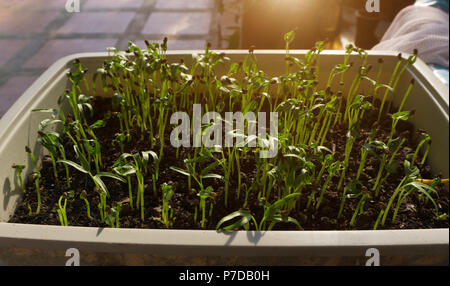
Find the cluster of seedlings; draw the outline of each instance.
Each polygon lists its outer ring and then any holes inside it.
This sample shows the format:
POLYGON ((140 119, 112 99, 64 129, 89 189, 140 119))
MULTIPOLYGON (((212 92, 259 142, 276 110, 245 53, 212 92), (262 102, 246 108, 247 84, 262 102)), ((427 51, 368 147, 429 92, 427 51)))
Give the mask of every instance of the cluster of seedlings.
MULTIPOLYGON (((145 51, 130 42, 126 54, 110 48, 111 57, 93 74, 93 82, 89 82, 80 61, 76 60, 67 76, 72 86, 58 100, 59 109, 35 109, 52 115, 39 124, 38 141, 47 151, 40 165, 30 148, 26 148, 35 169, 27 184, 23 182, 24 165, 14 165, 24 200, 12 222, 51 223, 57 220, 62 226, 77 225, 167 228, 201 228, 225 230, 320 229, 359 229, 402 228, 397 218, 402 214, 401 224, 409 219, 416 221, 427 215, 426 220, 436 224, 423 227, 447 226, 448 198, 442 185, 447 182, 438 176, 433 179, 426 163, 432 140, 424 130, 415 131, 407 121, 415 112, 403 109, 414 85, 412 80, 405 93, 397 93, 397 87, 406 69, 416 61, 417 52, 405 59, 401 55, 388 83, 380 83, 384 60, 379 60, 375 78, 369 77, 368 53, 352 46, 346 48, 344 62, 332 68, 326 85, 319 85, 319 60, 324 44, 320 42, 300 60, 289 53, 289 46, 295 35, 291 32, 286 34, 286 73, 277 77, 270 77, 258 68, 258 60, 252 49, 241 63, 231 63, 227 55, 213 52, 208 44, 203 54, 193 54, 193 63, 189 66, 182 61, 171 63, 166 58, 167 40, 160 44, 147 42, 145 51), (251 122, 229 133, 244 143, 231 146, 197 147, 170 146, 170 135, 175 126, 169 119, 174 112, 182 111, 192 115, 194 104, 201 104, 201 112, 255 112, 278 112, 278 136, 247 135, 251 122), (275 142, 279 152, 274 158, 262 158, 257 154, 275 142), (96 83, 100 81, 105 93, 113 94, 110 98, 97 98, 96 83), (358 69, 349 85, 343 79, 349 69, 358 69), (373 89, 361 95, 360 87, 367 80, 373 89), (362 63, 358 68, 350 60, 351 55, 358 55, 362 63), (230 67, 226 74, 216 74, 218 65, 230 67), (399 107, 392 106, 393 96, 402 96, 399 107), (43 210, 42 196, 49 205, 43 210), (257 147, 249 147, 248 142, 255 142, 257 147)), ((218 122, 211 122, 200 129, 209 137, 208 129, 218 122)))

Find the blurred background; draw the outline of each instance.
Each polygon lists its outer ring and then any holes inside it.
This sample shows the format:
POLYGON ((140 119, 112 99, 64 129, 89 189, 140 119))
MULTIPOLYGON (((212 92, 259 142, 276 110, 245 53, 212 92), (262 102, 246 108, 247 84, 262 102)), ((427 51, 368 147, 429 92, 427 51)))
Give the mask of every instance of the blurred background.
POLYGON ((296 30, 295 42, 291 45, 291 49, 310 49, 317 41, 326 40, 328 49, 342 49, 348 44, 354 44, 362 48, 369 49, 380 40, 397 13, 403 8, 415 2, 414 0, 379 0, 381 12, 367 13, 366 8, 366 0, 0 0, 0 118, 33 81, 59 58, 73 53, 105 51, 107 47, 115 47, 124 51, 128 41, 133 41, 142 46, 145 39, 152 41, 161 41, 165 36, 169 37, 168 48, 173 50, 188 49, 203 49, 208 41, 216 49, 247 49, 254 45, 258 49, 273 49, 284 48, 283 34, 291 30, 296 30))

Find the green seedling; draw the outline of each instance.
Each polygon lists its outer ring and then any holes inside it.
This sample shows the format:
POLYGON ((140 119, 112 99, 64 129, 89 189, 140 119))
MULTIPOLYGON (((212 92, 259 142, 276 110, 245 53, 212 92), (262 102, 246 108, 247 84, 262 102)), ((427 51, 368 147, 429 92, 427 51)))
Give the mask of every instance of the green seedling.
POLYGON ((371 132, 368 139, 367 138, 367 143, 362 146, 361 151, 361 155, 360 164, 357 173, 356 180, 359 180, 361 174, 364 169, 366 162, 367 157, 370 153, 375 154, 374 149, 379 147, 381 144, 381 147, 384 143, 377 141, 373 141, 376 134, 376 129, 378 125, 378 122, 375 122, 372 127, 371 132))
MULTIPOLYGON (((314 180, 315 169, 315 165, 307 158, 305 149, 292 146, 288 146, 289 153, 282 155, 286 159, 280 162, 277 168, 276 167, 278 177, 279 176, 278 180, 285 181, 284 187, 278 188, 283 190, 278 195, 278 197, 284 197, 292 193, 297 193, 301 194, 303 189, 307 186, 312 184, 314 180)), ((292 210, 293 204, 287 208, 288 211, 292 210)), ((269 193, 264 197, 269 197, 271 193, 269 193)))
MULTIPOLYGON (((343 169, 341 164, 342 163, 337 161, 337 162, 332 163, 327 169, 328 173, 327 179, 326 179, 324 184, 322 186, 319 198, 315 206, 317 211, 318 210, 321 204, 323 197, 324 194, 334 174, 338 172, 343 169)), ((312 201, 314 200, 314 194, 315 192, 313 191, 308 202, 308 207, 312 201)))
POLYGON ((122 203, 118 202, 117 202, 114 207, 110 208, 109 211, 105 212, 105 223, 109 225, 112 228, 119 228, 120 226, 120 212, 122 208, 122 203))
POLYGON ((415 114, 415 111, 400 111, 402 112, 398 112, 392 115, 392 123, 390 135, 389 139, 392 139, 394 136, 396 132, 396 126, 398 125, 399 121, 406 121, 412 116, 415 114))
POLYGON ((66 209, 67 205, 67 199, 69 198, 73 198, 74 194, 73 190, 69 192, 64 192, 62 196, 61 195, 58 201, 58 207, 57 211, 58 217, 62 226, 68 226, 68 222, 66 209), (64 199, 64 204, 62 204, 62 200, 64 199))
POLYGON ((80 160, 81 165, 69 160, 58 160, 57 163, 62 163, 72 167, 83 173, 88 174, 94 183, 96 188, 97 188, 109 195, 108 189, 102 179, 102 177, 107 177, 112 178, 118 180, 122 182, 127 182, 123 178, 119 176, 109 172, 101 172, 94 175, 91 171, 91 167, 86 158, 78 150, 78 148, 74 148, 80 160))
POLYGON ((358 180, 354 180, 349 182, 348 182, 345 187, 342 195, 341 202, 339 210, 337 217, 339 220, 342 216, 346 200, 349 197, 353 197, 354 195, 352 194, 359 194, 361 193, 362 183, 358 180), (350 195, 347 194, 349 193, 350 195))
POLYGON ((169 204, 169 203, 174 193, 171 185, 164 183, 162 186, 162 198, 163 202, 162 213, 162 220, 166 227, 169 228, 170 226, 169 204))
POLYGON ((15 169, 15 174, 21 190, 24 194, 26 191, 24 187, 22 175, 23 170, 27 167, 24 165, 20 165, 14 164, 13 163, 12 168, 15 169))
POLYGON ((378 197, 382 185, 390 175, 396 173, 399 165, 400 164, 395 158, 400 149, 406 141, 406 139, 400 137, 389 141, 388 145, 380 145, 383 146, 384 153, 381 159, 380 165, 375 184, 374 185, 373 190, 375 190, 375 197, 378 197), (382 178, 382 174, 385 169, 387 174, 382 178), (390 155, 390 160, 389 158, 390 155))
POLYGON ((351 191, 348 195, 347 193, 347 198, 355 199, 356 198, 360 198, 350 221, 350 226, 354 226, 358 214, 363 214, 364 210, 364 206, 367 199, 370 198, 370 194, 365 186, 362 186, 361 189, 354 188, 350 189, 351 191))
POLYGON ((75 152, 80 160, 81 165, 69 160, 58 160, 57 163, 62 163, 66 165, 70 166, 87 175, 91 178, 95 185, 94 189, 99 195, 100 200, 98 206, 100 213, 102 223, 105 220, 106 202, 107 197, 109 197, 109 193, 107 188, 102 178, 105 177, 113 178, 122 182, 127 182, 123 178, 115 174, 108 172, 101 172, 94 175, 91 171, 91 167, 89 163, 86 158, 79 150, 76 145, 74 148, 75 152))
POLYGON ((160 222, 165 225, 166 228, 170 228, 172 224, 173 213, 173 209, 169 209, 169 204, 174 194, 172 186, 166 183, 165 183, 161 185, 162 195, 162 203, 161 218, 156 217, 152 217, 152 219, 160 222))
POLYGON ((204 149, 197 158, 189 159, 185 159, 184 161, 186 169, 182 169, 177 167, 170 167, 170 169, 195 180, 199 187, 198 193, 194 188, 192 191, 197 193, 200 198, 199 206, 202 212, 202 220, 201 225, 203 229, 206 215, 206 199, 210 198, 213 192, 213 188, 210 186, 204 186, 203 181, 205 179, 217 179, 224 180, 223 176, 216 174, 210 172, 219 165, 222 164, 220 160, 215 161, 203 169, 201 170, 200 174, 197 174, 194 169, 194 164, 202 162, 207 160, 211 158, 212 154, 208 149, 204 149))
POLYGON ((241 227, 245 229, 244 230, 248 231, 250 227, 249 225, 252 221, 257 229, 258 229, 258 224, 254 217, 253 216, 248 210, 243 209, 234 212, 224 217, 217 223, 216 228, 218 230, 226 231, 237 230, 241 228, 241 227), (220 227, 225 223, 230 222, 234 220, 234 219, 239 217, 241 218, 237 221, 227 226, 223 227, 220 227))
POLYGON ((421 162, 422 166, 424 164, 428 155, 429 149, 432 143, 431 138, 427 133, 422 132, 421 135, 421 140, 418 145, 414 153, 412 160, 411 159, 411 164, 414 165, 415 161, 416 161, 419 154, 420 149, 422 148, 424 144, 428 143, 422 159, 421 162))
POLYGON ((199 207, 202 213, 201 227, 203 228, 205 227, 206 211, 206 200, 210 198, 211 197, 213 192, 213 188, 210 186, 209 186, 204 189, 201 189, 197 194, 198 197, 200 198, 199 207))
MULTIPOLYGON (((211 152, 206 149, 203 149, 207 151, 205 151, 200 153, 198 157, 191 159, 185 159, 184 162, 186 169, 180 169, 182 168, 172 166, 170 169, 189 178, 193 178, 198 185, 200 191, 204 191, 205 187, 203 183, 203 179, 218 179, 223 180, 223 176, 210 172, 218 166, 220 161, 215 161, 210 164, 200 171, 200 174, 197 173, 194 168, 195 164, 209 160, 211 152)), ((191 190, 190 185, 189 183, 189 190, 191 190)))
POLYGON ((394 200, 398 197, 397 203, 392 220, 392 222, 395 222, 395 219, 401 204, 407 196, 414 192, 418 192, 424 195, 432 202, 435 207, 437 216, 438 207, 435 202, 435 201, 431 195, 431 193, 437 193, 435 189, 428 185, 416 181, 419 176, 420 176, 419 169, 411 164, 409 161, 405 160, 404 162, 405 176, 399 184, 390 198, 388 203, 384 211, 381 221, 381 225, 384 226, 390 209, 393 204, 394 200))
POLYGON ((26 146, 25 149, 26 151, 29 155, 32 161, 35 168, 35 172, 33 174, 33 181, 34 179, 37 195, 37 205, 36 214, 38 214, 40 213, 41 203, 41 198, 40 187, 39 183, 41 176, 40 169, 35 156, 34 154, 28 146, 26 146))
POLYGON ((141 210, 141 219, 144 220, 144 176, 147 172, 148 165, 149 161, 149 156, 152 156, 154 158, 158 158, 156 154, 152 151, 147 151, 134 154, 125 153, 120 156, 118 160, 113 164, 113 170, 118 174, 122 176, 126 176, 127 178, 129 190, 130 205, 133 206, 133 197, 131 189, 131 184, 130 175, 135 175, 137 180, 137 199, 136 204, 137 208, 141 210), (133 159, 130 161, 127 159, 133 159))
POLYGON ((42 131, 38 131, 39 136, 37 140, 37 141, 49 151, 49 153, 53 167, 53 171, 55 180, 59 179, 58 178, 57 170, 56 165, 56 159, 58 155, 58 149, 59 149, 61 145, 59 142, 59 134, 55 133, 56 132, 46 133, 42 131))
POLYGON ((122 133, 117 133, 115 134, 115 138, 111 143, 113 147, 116 143, 117 144, 120 146, 121 153, 125 153, 124 148, 124 144, 126 141, 126 135, 125 135, 122 133))
POLYGON ((90 213, 90 204, 87 198, 87 194, 86 190, 82 190, 82 192, 80 194, 80 199, 81 199, 85 202, 86 206, 86 212, 87 216, 89 219, 93 219, 90 213))
POLYGON ((267 200, 263 200, 264 211, 264 215, 258 226, 257 230, 266 230, 266 223, 270 223, 267 230, 272 230, 275 225, 280 222, 291 223, 295 224, 299 229, 302 229, 301 225, 299 224, 297 220, 289 216, 285 208, 300 197, 300 193, 295 193, 288 195, 283 198, 278 200, 271 205, 267 200))
POLYGON ((257 222, 253 215, 247 210, 243 209, 232 213, 224 217, 220 220, 216 226, 217 230, 227 231, 232 230, 237 230, 242 227, 246 230, 249 230, 249 225, 251 221, 254 224, 256 231, 272 230, 275 225, 280 222, 287 223, 292 223, 296 225, 299 229, 302 229, 301 225, 299 224, 297 220, 289 216, 283 208, 293 200, 294 200, 301 195, 297 193, 293 193, 277 201, 273 204, 271 204, 266 201, 262 200, 264 208, 264 215, 259 224, 257 222), (232 223, 226 226, 223 227, 221 226, 226 223, 232 223), (233 223, 232 222, 238 217, 241 218, 233 223), (268 227, 267 228, 267 223, 270 223, 268 227))

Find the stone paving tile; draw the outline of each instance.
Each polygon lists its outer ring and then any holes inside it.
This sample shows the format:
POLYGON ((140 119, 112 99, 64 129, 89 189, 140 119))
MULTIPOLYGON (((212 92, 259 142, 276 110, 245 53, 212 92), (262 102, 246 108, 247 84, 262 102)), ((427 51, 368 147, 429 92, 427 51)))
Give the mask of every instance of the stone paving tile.
POLYGON ((5 10, 0 10, 0 33, 5 34, 15 34, 32 33, 36 33, 43 32, 46 26, 56 18, 59 13, 56 11, 37 11, 9 12, 5 10))
POLYGON ((5 64, 15 55, 21 50, 22 50, 29 41, 30 40, 24 39, 0 39, 0 67, 5 64))
POLYGON ((126 31, 127 27, 134 17, 136 13, 134 12, 79 12, 81 13, 76 13, 67 21, 65 25, 60 28, 56 33, 59 34, 63 34, 84 33, 88 34, 97 33, 122 33, 126 31))
POLYGON ((158 1, 154 7, 156 8, 154 9, 206 9, 211 8, 214 0, 158 0, 158 1))
POLYGON ((101 52, 106 51, 106 47, 111 47, 116 45, 118 39, 110 39, 57 39, 49 40, 29 61, 25 63, 24 68, 44 68, 48 67, 56 61, 61 58, 68 55, 76 53, 89 52, 101 52))
POLYGON ((192 12, 188 13, 174 12, 153 12, 150 16, 143 29, 142 30, 142 34, 177 35, 208 35, 211 22, 211 14, 207 12, 192 12))
POLYGON ((136 8, 140 8, 143 2, 143 0, 88 0, 85 4, 81 5, 80 10, 82 11, 85 9, 109 9, 136 8))
POLYGON ((0 119, 6 112, 23 93, 32 83, 36 80, 37 76, 16 76, 9 79, 5 84, 0 87, 0 119))
POLYGON ((15 11, 32 10, 37 10, 58 9, 65 10, 65 7, 67 0, 2 0, 0 3, 0 10, 4 10, 6 9, 15 11))

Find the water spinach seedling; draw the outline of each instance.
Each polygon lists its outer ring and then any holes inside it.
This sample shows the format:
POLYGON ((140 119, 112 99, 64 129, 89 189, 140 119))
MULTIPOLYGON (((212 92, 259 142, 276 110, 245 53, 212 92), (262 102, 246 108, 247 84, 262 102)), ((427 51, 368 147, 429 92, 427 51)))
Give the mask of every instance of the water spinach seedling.
POLYGON ((118 202, 116 202, 114 207, 107 209, 106 209, 104 214, 105 218, 105 223, 109 225, 112 228, 119 228, 120 226, 120 212, 122 208, 122 203, 118 202))
MULTIPOLYGON (((141 219, 144 220, 144 176, 147 172, 148 165, 150 155, 159 165, 158 157, 155 152, 151 151, 144 151, 139 153, 133 154, 125 153, 120 156, 118 160, 114 163, 113 168, 115 172, 123 176, 127 177, 129 192, 130 205, 133 206, 133 195, 131 189, 131 184, 130 175, 135 175, 137 180, 136 206, 141 212, 141 219)), ((152 179, 156 180, 154 175, 152 179)))
POLYGON ((173 216, 173 212, 171 210, 173 209, 169 209, 169 204, 173 196, 174 192, 172 186, 166 183, 165 183, 161 185, 162 193, 162 203, 161 218, 157 218, 153 217, 152 219, 153 219, 160 222, 164 224, 166 228, 170 228, 172 223, 171 220, 173 216))
POLYGON ((13 163, 12 168, 15 169, 15 174, 21 190, 24 194, 26 192, 24 187, 22 175, 23 170, 27 167, 24 165, 20 165, 14 164, 13 163))
POLYGON ((62 196, 61 195, 58 201, 58 207, 57 211, 58 217, 62 226, 68 226, 67 211, 67 199, 69 198, 73 198, 74 194, 73 190, 69 192, 64 192, 62 196), (64 202, 62 205, 62 201, 64 198, 64 202))
POLYGON ((86 212, 87 216, 89 219, 93 219, 90 213, 90 204, 87 197, 87 192, 85 190, 81 190, 83 191, 80 194, 80 199, 81 199, 85 202, 86 208, 86 212))
POLYGON ((25 149, 26 151, 29 155, 32 161, 35 168, 35 172, 33 173, 33 177, 35 184, 37 195, 37 205, 36 214, 38 214, 40 213, 41 203, 41 195, 39 182, 41 177, 40 169, 35 156, 34 154, 28 146, 26 146, 25 149))

